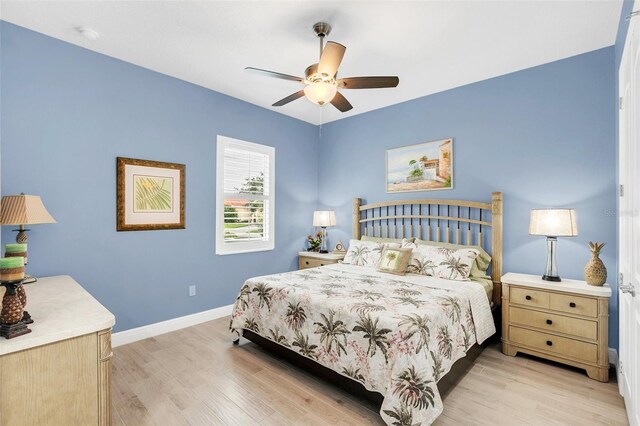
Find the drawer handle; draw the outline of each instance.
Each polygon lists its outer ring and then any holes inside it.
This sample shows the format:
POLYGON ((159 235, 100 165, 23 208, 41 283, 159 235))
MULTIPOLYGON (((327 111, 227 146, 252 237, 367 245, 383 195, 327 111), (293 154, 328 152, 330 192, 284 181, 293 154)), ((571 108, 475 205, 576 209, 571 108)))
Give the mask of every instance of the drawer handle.
POLYGON ((308 265, 309 265, 309 262, 308 261, 304 262, 308 265))
POLYGON ((546 342, 547 346, 552 346, 553 344, 553 342, 549 340, 547 341, 546 342))
POLYGON ((321 263, 320 267, 321 266, 325 266, 325 265, 321 263))
POLYGON ((526 300, 530 300, 533 298, 529 295, 526 295, 525 298, 526 300))
POLYGON ((553 321, 549 319, 547 319, 546 322, 548 325, 552 325, 553 323, 553 321))
POLYGON ((576 303, 572 302, 570 302, 569 305, 571 308, 575 308, 576 307, 576 303))

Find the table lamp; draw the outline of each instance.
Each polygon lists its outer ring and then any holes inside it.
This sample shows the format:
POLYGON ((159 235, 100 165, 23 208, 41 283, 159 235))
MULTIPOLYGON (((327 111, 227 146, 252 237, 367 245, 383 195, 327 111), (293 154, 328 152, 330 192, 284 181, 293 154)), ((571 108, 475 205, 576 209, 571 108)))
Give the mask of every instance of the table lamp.
POLYGON ((319 252, 322 253, 328 253, 326 241, 326 237, 327 233, 326 228, 332 226, 336 226, 336 219, 334 211, 314 211, 313 218, 313 226, 317 227, 321 227, 321 246, 319 252))
POLYGON ((543 280, 559 282, 562 281, 557 272, 556 259, 556 249, 557 237, 573 237, 578 235, 575 210, 571 209, 532 209, 530 218, 529 235, 539 235, 547 237, 547 257, 545 273, 542 277, 543 280))
MULTIPOLYGON (((19 195, 3 196, 1 200, 0 217, 0 225, 18 225, 19 229, 13 230, 18 232, 15 243, 26 244, 28 239, 27 232, 30 229, 25 229, 25 225, 52 223, 56 223, 55 219, 51 216, 44 206, 40 197, 33 195, 26 195, 23 193, 19 195)), ((36 282, 35 278, 26 275, 24 283, 36 282)))

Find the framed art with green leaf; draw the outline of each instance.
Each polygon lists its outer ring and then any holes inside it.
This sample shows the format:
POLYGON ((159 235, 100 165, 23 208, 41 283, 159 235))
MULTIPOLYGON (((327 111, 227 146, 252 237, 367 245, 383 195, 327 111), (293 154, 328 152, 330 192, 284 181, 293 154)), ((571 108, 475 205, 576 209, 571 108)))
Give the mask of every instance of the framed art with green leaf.
POLYGON ((117 231, 180 229, 185 229, 185 165, 181 164, 117 157, 117 231))

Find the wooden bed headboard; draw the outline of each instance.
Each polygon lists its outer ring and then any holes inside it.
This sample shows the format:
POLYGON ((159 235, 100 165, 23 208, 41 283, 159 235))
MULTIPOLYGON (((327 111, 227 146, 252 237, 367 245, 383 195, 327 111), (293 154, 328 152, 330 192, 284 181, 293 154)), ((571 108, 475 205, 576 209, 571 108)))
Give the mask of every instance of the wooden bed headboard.
POLYGON ((418 238, 429 241, 454 243, 468 245, 481 245, 491 256, 491 275, 494 286, 493 291, 493 303, 499 306, 501 302, 502 251, 503 215, 503 200, 501 192, 494 192, 490 203, 460 200, 428 199, 401 200, 375 203, 363 205, 360 197, 353 200, 353 239, 359 239, 364 235, 373 237, 396 238, 418 238), (486 244, 483 234, 486 227, 491 227, 491 244, 486 244))

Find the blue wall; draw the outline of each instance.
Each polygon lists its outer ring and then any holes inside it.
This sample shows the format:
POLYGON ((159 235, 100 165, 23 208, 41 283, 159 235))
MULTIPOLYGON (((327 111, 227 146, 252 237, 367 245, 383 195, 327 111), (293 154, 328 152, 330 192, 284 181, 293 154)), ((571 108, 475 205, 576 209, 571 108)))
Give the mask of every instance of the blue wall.
MULTIPOLYGON (((37 276, 70 274, 116 315, 119 331, 230 304, 245 278, 293 269, 297 266, 297 252, 302 248, 317 201, 317 127, 266 109, 3 22, 1 68, 2 78, 2 194, 39 194, 58 224, 33 226, 29 238, 29 272, 37 276), (214 250, 216 134, 273 146, 276 150, 276 250, 254 254, 215 256, 214 250), (115 157, 122 156, 186 164, 186 230, 115 232, 115 157), (188 285, 197 284, 197 297, 188 297, 188 285)), ((9 227, 3 227, 3 243, 15 238, 9 227)))
MULTIPOLYGON (((311 213, 318 204, 336 209, 339 227, 330 231, 332 243, 350 238, 351 200, 356 195, 370 201, 422 197, 473 199, 488 198, 493 190, 505 193, 504 270, 541 274, 545 260, 545 238, 527 235, 530 208, 570 206, 578 210, 579 237, 560 239, 558 258, 561 276, 578 279, 589 256, 587 240, 608 241, 602 256, 614 287, 616 272, 616 148, 615 65, 616 49, 612 47, 480 82, 324 125, 319 144, 317 127, 249 104, 248 103, 2 22, 1 28, 2 156, 2 193, 39 193, 59 224, 33 226, 30 235, 30 272, 37 275, 71 274, 118 317, 116 330, 123 330, 232 303, 239 286, 248 277, 296 268, 296 255, 309 231, 311 213), (215 140, 217 133, 276 147, 277 195, 276 251, 219 257, 214 254, 215 179, 215 140), (115 232, 115 159, 117 155, 187 164, 187 230, 115 232), (384 188, 385 149, 450 137, 454 137, 454 190, 426 193, 386 194, 384 188), (198 296, 187 297, 187 286, 197 284, 198 296)), ((617 291, 611 301, 611 347, 617 347, 617 291)), ((3 243, 15 236, 4 226, 3 243)))
MULTIPOLYGON (((546 249, 544 237, 528 236, 529 209, 543 207, 571 207, 577 210, 579 237, 559 239, 558 260, 560 276, 582 280, 584 266, 590 257, 587 241, 607 241, 602 257, 608 269, 610 283, 616 288, 616 169, 614 48, 610 47, 574 57, 454 89, 324 125, 320 143, 319 203, 336 209, 338 228, 331 231, 332 239, 348 240, 351 234, 351 200, 356 195, 370 202, 404 198, 432 197, 490 201, 491 191, 502 191, 504 195, 504 271, 540 274, 544 271, 546 249), (397 194, 385 194, 385 149, 451 137, 454 139, 454 190, 397 194)), ((617 291, 611 299, 610 347, 618 347, 617 291)))

